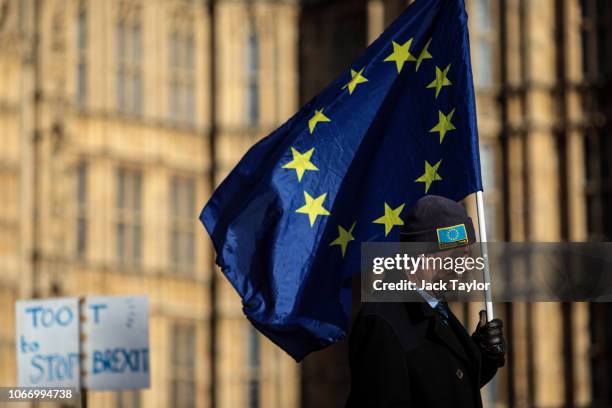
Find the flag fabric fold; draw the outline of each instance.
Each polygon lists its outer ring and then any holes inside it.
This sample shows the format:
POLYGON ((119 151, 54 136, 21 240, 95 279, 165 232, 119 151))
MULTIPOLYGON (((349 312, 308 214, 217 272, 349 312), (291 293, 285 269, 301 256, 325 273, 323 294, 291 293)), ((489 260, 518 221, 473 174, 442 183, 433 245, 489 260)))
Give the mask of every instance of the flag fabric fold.
POLYGON ((436 194, 458 200, 482 188, 479 159, 475 101, 472 78, 466 13, 463 0, 417 0, 345 71, 282 126, 251 148, 217 189, 202 211, 200 218, 211 237, 217 254, 216 262, 242 299, 244 312, 254 326, 297 360, 342 338, 347 330, 351 299, 351 277, 360 270, 360 243, 374 241, 397 241, 403 215, 412 204, 425 194, 436 194))

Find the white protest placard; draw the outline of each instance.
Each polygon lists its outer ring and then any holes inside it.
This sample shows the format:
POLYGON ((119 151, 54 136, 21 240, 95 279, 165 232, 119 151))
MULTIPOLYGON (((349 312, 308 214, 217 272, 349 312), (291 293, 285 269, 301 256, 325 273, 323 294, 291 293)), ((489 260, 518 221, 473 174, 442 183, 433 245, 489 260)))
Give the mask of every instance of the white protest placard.
POLYGON ((148 388, 150 383, 148 307, 148 301, 146 296, 102 296, 98 297, 87 297, 82 306, 81 313, 85 318, 80 329, 84 336, 83 349, 85 353, 85 364, 84 387, 95 390, 110 390, 148 388))
POLYGON ((21 301, 16 302, 16 339, 18 379, 19 387, 79 387, 79 311, 78 298, 56 298, 21 301))

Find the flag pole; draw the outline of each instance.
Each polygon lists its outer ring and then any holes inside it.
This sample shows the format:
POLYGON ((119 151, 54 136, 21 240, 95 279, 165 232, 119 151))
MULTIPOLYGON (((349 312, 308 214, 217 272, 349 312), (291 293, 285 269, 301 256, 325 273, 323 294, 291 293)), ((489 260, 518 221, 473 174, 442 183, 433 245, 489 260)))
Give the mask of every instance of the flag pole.
POLYGON ((487 317, 487 321, 490 321, 494 319, 493 304, 490 286, 491 286, 491 279, 489 265, 487 242, 486 225, 483 200, 483 191, 476 191, 477 212, 479 232, 481 251, 484 262, 483 277, 486 284, 485 295, 485 302, 487 317))

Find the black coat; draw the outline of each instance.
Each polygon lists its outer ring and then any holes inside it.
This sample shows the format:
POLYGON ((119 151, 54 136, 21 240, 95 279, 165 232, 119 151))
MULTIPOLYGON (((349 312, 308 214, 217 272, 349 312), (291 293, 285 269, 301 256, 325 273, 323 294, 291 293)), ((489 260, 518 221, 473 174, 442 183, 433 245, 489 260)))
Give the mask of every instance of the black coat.
POLYGON ((360 311, 352 327, 349 342, 349 354, 351 373, 351 390, 347 403, 347 408, 361 407, 374 408, 401 408, 414 407, 423 408, 482 407, 480 389, 496 374, 497 365, 483 356, 462 325, 452 313, 446 323, 427 303, 365 303, 360 311))

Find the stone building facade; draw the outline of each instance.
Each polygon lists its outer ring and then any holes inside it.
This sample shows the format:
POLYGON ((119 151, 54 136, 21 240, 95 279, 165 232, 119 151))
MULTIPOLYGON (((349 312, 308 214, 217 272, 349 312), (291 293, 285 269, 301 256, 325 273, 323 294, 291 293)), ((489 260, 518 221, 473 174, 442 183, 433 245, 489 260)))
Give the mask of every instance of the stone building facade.
POLYGON ((254 141, 270 132, 297 109, 297 5, 291 1, 101 0, 0 0, 0 218, 0 385, 15 384, 14 301, 21 298, 100 294, 147 294, 150 302, 151 389, 142 391, 89 393, 90 407, 295 407, 298 396, 299 368, 288 356, 253 331, 241 312, 239 300, 228 284, 214 272, 210 245, 197 217, 214 184, 218 183, 254 141))

